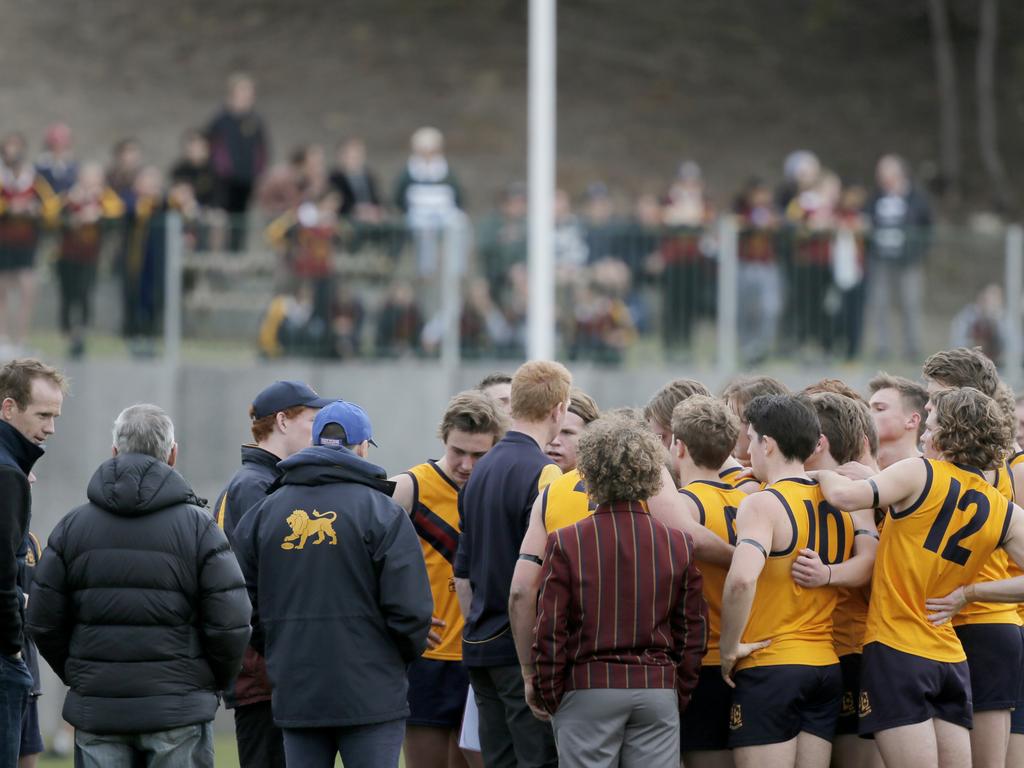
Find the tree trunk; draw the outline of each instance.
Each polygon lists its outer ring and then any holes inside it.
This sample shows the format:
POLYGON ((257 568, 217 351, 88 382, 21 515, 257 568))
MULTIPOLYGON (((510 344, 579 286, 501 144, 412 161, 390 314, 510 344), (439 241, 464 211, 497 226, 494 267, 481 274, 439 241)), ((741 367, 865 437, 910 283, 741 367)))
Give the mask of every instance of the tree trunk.
POLYGON ((983 167, 990 185, 992 201, 999 210, 1007 211, 1013 203, 1004 163, 999 151, 997 132, 997 111, 995 93, 995 67, 998 42, 998 0, 979 0, 979 34, 976 63, 977 124, 980 155, 983 167))
POLYGON ((928 5, 940 106, 939 122, 940 144, 940 163, 941 188, 946 198, 955 203, 959 198, 961 174, 960 132, 959 111, 954 52, 945 0, 928 0, 928 5))

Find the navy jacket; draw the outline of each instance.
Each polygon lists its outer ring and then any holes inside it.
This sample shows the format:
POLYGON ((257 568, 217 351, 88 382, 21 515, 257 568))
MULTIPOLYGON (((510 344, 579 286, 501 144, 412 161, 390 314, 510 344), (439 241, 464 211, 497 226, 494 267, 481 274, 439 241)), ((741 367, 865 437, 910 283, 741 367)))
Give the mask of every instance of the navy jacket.
POLYGON ((247 512, 235 530, 233 540, 254 608, 252 645, 264 654, 273 688, 272 704, 275 724, 293 728, 351 726, 393 721, 408 716, 406 666, 425 650, 433 603, 419 540, 407 513, 389 497, 393 489, 383 469, 342 448, 310 447, 281 462, 281 486, 256 507, 247 512))
MULTIPOLYGON (((247 444, 241 447, 241 466, 218 497, 213 509, 217 523, 230 538, 243 514, 264 500, 275 482, 279 479, 281 472, 278 468, 279 457, 255 445, 247 444)), ((225 704, 229 708, 248 705, 271 700, 271 687, 266 672, 265 660, 254 648, 248 646, 243 657, 242 668, 236 680, 224 693, 225 704)))
POLYGON ((101 464, 88 485, 88 503, 71 511, 57 524, 37 567, 29 604, 27 630, 45 659, 70 688, 62 715, 72 726, 93 733, 148 733, 211 721, 219 704, 218 694, 236 675, 249 634, 250 607, 239 566, 223 534, 182 476, 165 463, 141 454, 121 454, 101 464))
POLYGON ((0 654, 13 656, 23 649, 23 626, 24 594, 19 583, 20 562, 26 554, 31 508, 30 487, 28 475, 36 461, 44 454, 43 449, 33 443, 7 422, 0 421, 0 654))

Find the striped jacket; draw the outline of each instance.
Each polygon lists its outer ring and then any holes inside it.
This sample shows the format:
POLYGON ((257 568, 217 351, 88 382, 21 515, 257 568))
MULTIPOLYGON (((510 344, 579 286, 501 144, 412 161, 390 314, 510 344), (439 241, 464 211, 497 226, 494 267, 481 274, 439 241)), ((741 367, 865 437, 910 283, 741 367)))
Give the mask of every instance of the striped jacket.
POLYGON ((702 578, 694 560, 692 539, 681 530, 671 529, 648 515, 639 502, 617 502, 599 505, 592 516, 549 535, 543 569, 533 652, 536 668, 535 687, 547 711, 555 713, 565 692, 572 690, 608 688, 676 688, 683 709, 697 681, 707 642, 707 606, 702 594, 702 578))

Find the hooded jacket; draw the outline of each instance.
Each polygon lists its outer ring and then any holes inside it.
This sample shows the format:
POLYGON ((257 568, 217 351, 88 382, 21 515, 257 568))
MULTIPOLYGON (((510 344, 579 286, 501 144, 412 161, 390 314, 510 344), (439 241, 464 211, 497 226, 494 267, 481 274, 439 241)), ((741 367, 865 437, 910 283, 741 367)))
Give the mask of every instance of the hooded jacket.
POLYGON ((63 710, 64 720, 90 733, 148 733, 212 720, 218 705, 218 694, 237 672, 249 634, 250 607, 239 567, 225 536, 184 479, 166 463, 142 454, 120 454, 101 465, 88 484, 88 503, 71 511, 57 524, 37 567, 28 611, 27 630, 45 659, 70 688, 63 710))
POLYGON ((23 650, 23 624, 24 594, 19 584, 20 563, 26 551, 31 505, 28 475, 36 461, 43 455, 43 449, 33 443, 7 422, 0 421, 0 654, 12 656, 23 650))
POLYGON ((406 512, 390 498, 393 488, 383 469, 346 450, 318 446, 305 449, 278 464, 283 473, 278 490, 245 514, 233 533, 233 544, 243 570, 254 610, 252 645, 264 655, 273 689, 272 701, 275 724, 288 728, 355 726, 399 720, 408 716, 406 666, 425 650, 433 603, 419 540, 406 512))

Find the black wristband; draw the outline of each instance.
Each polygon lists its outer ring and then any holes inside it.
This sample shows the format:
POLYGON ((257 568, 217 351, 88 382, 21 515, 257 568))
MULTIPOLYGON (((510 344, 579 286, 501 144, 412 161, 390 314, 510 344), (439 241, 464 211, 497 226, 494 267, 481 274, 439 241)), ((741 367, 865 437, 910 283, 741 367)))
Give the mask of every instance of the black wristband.
POLYGON ((873 478, 868 478, 867 481, 871 487, 873 492, 873 497, 871 505, 872 508, 877 508, 879 505, 879 490, 877 485, 873 478))
POLYGON ((853 532, 855 536, 863 535, 867 535, 877 540, 880 538, 878 532, 868 529, 857 529, 853 532))
POLYGON ((542 558, 532 554, 524 553, 520 553, 518 559, 526 561, 531 562, 539 566, 543 566, 543 562, 542 558))
POLYGON ((768 559, 768 555, 767 552, 761 543, 753 539, 745 538, 741 539, 737 542, 737 546, 745 543, 756 547, 765 558, 768 559))

